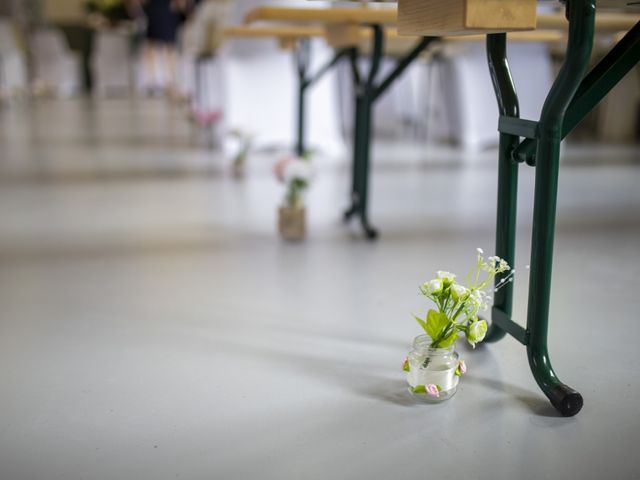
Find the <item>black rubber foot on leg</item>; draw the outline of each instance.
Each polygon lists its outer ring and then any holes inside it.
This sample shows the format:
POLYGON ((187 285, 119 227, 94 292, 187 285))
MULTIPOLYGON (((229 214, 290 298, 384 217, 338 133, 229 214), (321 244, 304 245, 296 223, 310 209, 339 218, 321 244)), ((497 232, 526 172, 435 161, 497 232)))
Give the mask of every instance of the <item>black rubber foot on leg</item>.
POLYGON ((368 225, 363 225, 363 228, 367 239, 370 240, 375 240, 377 239, 379 235, 377 230, 368 225))
POLYGON ((568 417, 574 416, 582 409, 583 403, 583 399, 580 393, 565 385, 559 385, 552 389, 548 396, 552 404, 563 416, 568 417))
POLYGON ((353 216, 356 212, 356 208, 353 206, 344 212, 343 217, 344 222, 348 222, 353 216))

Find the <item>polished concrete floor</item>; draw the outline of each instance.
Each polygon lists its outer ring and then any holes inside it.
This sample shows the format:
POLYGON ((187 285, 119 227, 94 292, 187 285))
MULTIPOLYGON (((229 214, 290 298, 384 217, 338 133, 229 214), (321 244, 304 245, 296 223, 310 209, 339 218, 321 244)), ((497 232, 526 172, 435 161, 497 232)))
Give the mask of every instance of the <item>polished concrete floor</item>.
MULTIPOLYGON (((98 105, 76 100, 15 107, 0 114, 0 480, 228 479, 624 479, 640 479, 640 358, 638 354, 640 251, 640 148, 567 147, 561 174, 549 348, 558 376, 585 395, 585 408, 576 418, 558 418, 530 376, 523 348, 512 339, 462 352, 470 368, 455 398, 437 406, 416 403, 406 391, 400 366, 411 338, 420 333, 411 315, 429 307, 416 288, 439 268, 465 274, 477 247, 492 250, 495 206, 495 151, 469 155, 449 149, 382 144, 375 150, 371 214, 382 235, 377 244, 363 241, 357 229, 340 224, 349 180, 345 162, 319 159, 317 179, 309 195, 309 239, 303 244, 285 244, 275 236, 275 209, 282 193, 269 171, 274 157, 264 153, 251 157, 245 180, 231 178, 227 159, 202 149, 180 112, 161 102, 108 101, 98 105)), ((524 319, 533 170, 522 169, 516 319, 524 319)))

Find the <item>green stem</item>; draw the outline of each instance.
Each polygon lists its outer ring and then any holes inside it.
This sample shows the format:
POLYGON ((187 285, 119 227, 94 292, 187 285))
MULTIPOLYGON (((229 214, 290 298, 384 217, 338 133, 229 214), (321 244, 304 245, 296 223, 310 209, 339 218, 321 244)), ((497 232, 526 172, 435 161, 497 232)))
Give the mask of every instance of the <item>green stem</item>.
POLYGON ((445 339, 453 332, 452 328, 455 329, 455 325, 451 322, 450 324, 447 328, 443 329, 442 333, 439 335, 437 339, 432 341, 431 347, 434 348, 439 348, 439 344, 445 339))
POLYGON ((464 302, 462 302, 460 306, 452 318, 453 321, 455 322, 455 321, 462 311, 464 307, 464 302))

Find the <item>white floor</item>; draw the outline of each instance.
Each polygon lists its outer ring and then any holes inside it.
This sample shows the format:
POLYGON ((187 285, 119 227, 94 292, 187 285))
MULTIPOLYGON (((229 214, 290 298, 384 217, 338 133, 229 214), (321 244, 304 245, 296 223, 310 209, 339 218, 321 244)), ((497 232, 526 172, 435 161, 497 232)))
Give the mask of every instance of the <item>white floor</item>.
MULTIPOLYGON (((454 400, 435 406, 416 403, 406 391, 400 366, 412 337, 420 333, 411 315, 429 308, 416 287, 440 268, 464 274, 478 246, 492 251, 495 204, 495 152, 470 155, 444 149, 382 145, 376 149, 371 216, 383 235, 377 243, 363 242, 357 229, 339 223, 349 181, 345 163, 323 162, 309 199, 309 241, 286 245, 275 236, 275 209, 282 193, 269 172, 271 158, 265 154, 252 158, 245 181, 232 180, 226 160, 199 148, 180 114, 160 102, 111 101, 97 105, 68 100, 0 111, 0 480, 105 479, 419 479, 640 479, 640 406, 640 357, 637 353, 640 261, 640 148, 568 147, 561 174, 550 340, 552 358, 559 377, 585 395, 585 408, 576 418, 558 418, 528 372, 524 349, 511 338, 470 351, 461 348, 470 370, 454 400)), ((533 170, 522 168, 516 319, 524 320, 533 170)))

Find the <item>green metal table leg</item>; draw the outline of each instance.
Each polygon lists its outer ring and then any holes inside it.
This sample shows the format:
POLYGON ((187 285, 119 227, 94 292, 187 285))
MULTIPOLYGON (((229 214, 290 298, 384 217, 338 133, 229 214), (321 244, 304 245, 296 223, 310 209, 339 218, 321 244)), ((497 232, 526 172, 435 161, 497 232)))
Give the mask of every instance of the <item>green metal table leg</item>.
POLYGON ((352 84, 355 90, 356 99, 355 106, 355 122, 353 127, 354 141, 353 147, 352 170, 351 202, 349 207, 344 213, 344 220, 348 221, 351 217, 357 213, 358 199, 357 193, 358 189, 358 179, 359 163, 358 142, 356 138, 358 131, 357 126, 359 123, 359 112, 357 99, 357 95, 361 87, 362 80, 358 66, 359 51, 356 46, 349 50, 349 56, 352 78, 352 84))
POLYGON ((307 148, 305 138, 306 93, 309 88, 319 80, 339 62, 345 55, 349 53, 349 49, 342 49, 337 51, 329 62, 324 65, 314 74, 310 76, 309 71, 311 60, 311 44, 309 39, 301 39, 298 44, 294 54, 294 58, 298 82, 297 113, 295 154, 301 157, 307 153, 307 148))
POLYGON ((384 44, 384 31, 380 25, 373 25, 373 49, 371 55, 371 64, 368 76, 364 81, 360 78, 357 62, 358 58, 357 50, 353 48, 351 57, 355 98, 354 144, 352 182, 351 206, 344 215, 346 221, 354 215, 358 216, 365 235, 369 239, 375 239, 378 235, 377 230, 370 225, 368 218, 368 176, 370 153, 372 118, 372 107, 375 91, 375 80, 379 70, 383 54, 384 44))
MULTIPOLYGON (((507 261, 511 265, 515 265, 515 244, 518 178, 518 163, 512 160, 511 155, 513 150, 519 143, 519 136, 501 133, 499 143, 498 199, 497 206, 496 239, 496 254, 507 261)), ((487 54, 491 76, 499 107, 500 115, 519 118, 519 103, 514 83, 510 71, 507 59, 506 44, 506 33, 487 35, 487 54)), ((512 314, 513 292, 513 283, 509 282, 495 293, 493 309, 498 310, 510 318, 512 314)), ((502 339, 508 332, 498 326, 497 322, 492 322, 486 337, 486 342, 493 342, 502 339)), ((503 278, 502 274, 496 278, 496 286, 503 278)))
POLYGON ((631 68, 630 63, 638 61, 639 53, 632 48, 638 44, 637 32, 618 49, 616 54, 594 69, 588 78, 584 78, 592 51, 595 19, 595 0, 568 0, 569 36, 565 61, 546 99, 539 122, 519 119, 517 98, 506 60, 505 35, 489 35, 487 41, 489 63, 501 115, 499 124, 500 140, 499 186, 496 252, 513 264, 515 251, 515 231, 517 192, 517 162, 523 160, 536 167, 530 280, 526 331, 511 319, 512 299, 511 284, 497 293, 492 314, 493 325, 487 340, 498 340, 508 333, 526 346, 530 368, 537 383, 557 410, 565 416, 574 416, 582 408, 583 400, 580 394, 559 380, 551 365, 547 344, 558 182, 560 144, 569 127, 575 124, 586 111, 585 106, 593 106, 620 79, 622 70, 631 68), (536 147, 535 156, 528 151, 532 146, 536 147))
POLYGON ((538 128, 539 133, 536 157, 535 194, 534 205, 530 281, 527 322, 529 341, 527 347, 529 363, 537 383, 559 412, 566 416, 573 416, 579 412, 583 404, 582 396, 559 380, 551 365, 547 347, 547 341, 554 241, 560 146, 565 114, 587 70, 593 44, 595 16, 595 0, 571 0, 567 5, 569 24, 569 36, 565 61, 543 107, 538 128))
POLYGON ((295 152, 297 156, 301 157, 306 153, 305 132, 305 120, 306 92, 308 86, 307 74, 310 61, 310 44, 309 39, 301 39, 294 54, 298 79, 297 127, 295 152))
POLYGON ((379 71, 384 49, 384 31, 381 25, 372 25, 373 33, 373 44, 370 69, 366 79, 362 78, 357 64, 358 58, 358 50, 354 48, 350 50, 350 54, 355 94, 355 110, 354 141, 351 206, 344 214, 345 221, 355 215, 359 217, 362 227, 368 239, 375 239, 378 235, 377 231, 370 224, 368 218, 368 191, 373 107, 375 103, 390 86, 406 69, 436 38, 424 38, 402 59, 398 63, 393 70, 380 84, 376 85, 376 78, 379 71))

